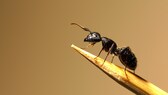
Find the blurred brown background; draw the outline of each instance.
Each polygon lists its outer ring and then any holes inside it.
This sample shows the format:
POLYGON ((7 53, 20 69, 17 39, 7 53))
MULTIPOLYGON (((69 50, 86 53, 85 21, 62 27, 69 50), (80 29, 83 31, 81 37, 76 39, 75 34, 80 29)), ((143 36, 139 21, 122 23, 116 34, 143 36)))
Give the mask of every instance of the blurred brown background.
MULTIPOLYGON (((134 95, 134 94, 118 84, 73 50, 69 45, 74 44, 80 47, 85 47, 88 43, 83 43, 83 39, 88 33, 75 26, 70 25, 71 22, 76 22, 93 30, 98 32, 102 35, 110 38, 117 42, 119 47, 125 46, 129 45, 138 58, 138 66, 136 72, 139 75, 150 81, 162 89, 168 92, 167 75, 167 70, 168 62, 167 58, 168 52, 168 36, 168 0, 91 0, 18 0, 1 0, 0 3, 1 22, 0 35, 0 95, 134 95)), ((96 55, 97 55, 101 48, 101 43, 97 43, 93 48, 89 48, 86 50, 96 55)), ((123 66, 116 56, 114 62, 118 65, 123 66)), ((103 52, 101 56, 104 59, 106 53, 103 52)), ((109 56, 108 60, 110 60, 109 56)))

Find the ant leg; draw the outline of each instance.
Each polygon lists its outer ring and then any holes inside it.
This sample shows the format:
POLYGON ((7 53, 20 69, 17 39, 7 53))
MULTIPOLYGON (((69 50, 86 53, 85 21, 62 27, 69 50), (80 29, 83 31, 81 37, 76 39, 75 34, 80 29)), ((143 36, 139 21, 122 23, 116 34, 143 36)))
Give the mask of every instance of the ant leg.
POLYGON ((135 74, 135 70, 133 70, 134 75, 135 74))
POLYGON ((106 56, 102 65, 100 66, 103 66, 105 61, 106 61, 107 58, 110 53, 110 50, 109 50, 107 55, 106 56))
POLYGON ((102 48, 98 55, 93 59, 95 59, 100 56, 100 55, 104 48, 102 48))
POLYGON ((103 50, 103 47, 97 56, 98 58, 103 50))
POLYGON ((124 70, 127 80, 128 78, 126 71, 127 66, 125 66, 124 70))
POLYGON ((113 53, 111 63, 113 63, 113 60, 115 56, 114 55, 113 53))

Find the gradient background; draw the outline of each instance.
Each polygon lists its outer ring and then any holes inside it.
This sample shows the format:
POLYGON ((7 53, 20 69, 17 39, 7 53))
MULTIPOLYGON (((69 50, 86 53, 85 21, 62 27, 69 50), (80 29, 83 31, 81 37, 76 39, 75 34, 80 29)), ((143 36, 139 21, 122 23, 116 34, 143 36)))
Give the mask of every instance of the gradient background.
MULTIPOLYGON (((168 91, 168 86, 167 82, 168 78, 167 72, 168 46, 168 1, 166 0, 68 0, 1 0, 0 3, 1 22, 0 35, 0 95, 134 95, 134 94, 118 84, 77 53, 70 47, 71 43, 84 48, 88 43, 83 43, 83 39, 88 33, 75 26, 70 25, 71 22, 76 22, 89 28, 94 31, 98 31, 102 35, 111 38, 116 41, 119 47, 126 46, 130 46, 132 50, 136 55, 138 59, 138 66, 136 73, 166 91, 168 91)), ((101 48, 101 43, 97 43, 93 48, 89 48, 86 50, 96 55, 97 55, 101 48)), ((117 57, 115 57, 114 63, 118 65, 123 66, 119 61, 117 57)), ((103 52, 101 56, 103 59, 106 53, 103 52)), ((109 56, 108 60, 110 60, 109 56)))

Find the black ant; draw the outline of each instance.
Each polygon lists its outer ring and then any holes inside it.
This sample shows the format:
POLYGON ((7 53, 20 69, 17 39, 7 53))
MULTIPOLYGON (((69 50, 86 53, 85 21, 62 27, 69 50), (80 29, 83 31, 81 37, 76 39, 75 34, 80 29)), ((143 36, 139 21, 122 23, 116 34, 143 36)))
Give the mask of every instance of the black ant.
POLYGON ((102 48, 97 57, 100 56, 101 53, 104 49, 107 53, 108 51, 108 54, 106 56, 102 65, 103 65, 109 54, 112 54, 113 56, 111 62, 113 62, 114 56, 118 56, 120 61, 121 61, 121 62, 125 67, 125 72, 127 67, 128 68, 134 71, 135 74, 135 70, 137 65, 137 59, 136 57, 129 47, 127 47, 117 48, 117 44, 112 40, 106 37, 101 37, 101 35, 97 32, 93 32, 89 30, 89 29, 82 26, 76 23, 71 23, 71 25, 76 25, 83 29, 84 30, 89 32, 89 33, 85 39, 84 37, 84 42, 89 42, 90 44, 88 45, 92 45, 92 46, 98 42, 102 41, 102 48))

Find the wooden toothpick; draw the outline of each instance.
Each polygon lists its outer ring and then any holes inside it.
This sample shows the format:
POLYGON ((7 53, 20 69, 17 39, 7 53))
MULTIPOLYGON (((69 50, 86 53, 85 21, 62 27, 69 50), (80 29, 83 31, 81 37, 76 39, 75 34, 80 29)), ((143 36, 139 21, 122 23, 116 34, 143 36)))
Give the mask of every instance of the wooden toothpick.
POLYGON ((103 63, 104 61, 105 60, 92 54, 74 45, 72 45, 70 46, 83 56, 96 66, 106 74, 113 79, 118 83, 134 93, 138 95, 168 95, 168 93, 164 91, 150 82, 135 74, 129 71, 125 71, 124 68, 118 66, 114 64, 107 61, 105 61, 104 65, 103 63))

